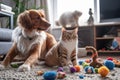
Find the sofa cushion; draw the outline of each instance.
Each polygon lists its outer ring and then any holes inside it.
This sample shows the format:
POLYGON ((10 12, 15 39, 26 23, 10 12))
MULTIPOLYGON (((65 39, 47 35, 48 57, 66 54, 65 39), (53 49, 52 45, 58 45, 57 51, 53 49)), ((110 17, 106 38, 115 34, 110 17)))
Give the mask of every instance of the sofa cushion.
POLYGON ((2 54, 6 54, 10 49, 12 45, 13 42, 0 42, 0 56, 2 54))
POLYGON ((12 39, 12 32, 13 30, 5 28, 0 28, 0 41, 11 41, 12 39))

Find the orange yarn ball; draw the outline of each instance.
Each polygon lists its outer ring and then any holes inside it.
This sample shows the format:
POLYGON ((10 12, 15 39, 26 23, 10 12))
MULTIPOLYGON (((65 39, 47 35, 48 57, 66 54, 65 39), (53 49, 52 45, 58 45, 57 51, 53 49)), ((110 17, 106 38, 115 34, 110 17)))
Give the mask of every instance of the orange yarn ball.
POLYGON ((102 66, 98 69, 98 73, 103 77, 106 77, 109 72, 109 70, 106 66, 102 66))
POLYGON ((85 61, 86 63, 90 63, 92 61, 90 59, 86 59, 85 61))
POLYGON ((76 70, 76 72, 80 72, 80 66, 79 65, 75 65, 74 67, 76 70))

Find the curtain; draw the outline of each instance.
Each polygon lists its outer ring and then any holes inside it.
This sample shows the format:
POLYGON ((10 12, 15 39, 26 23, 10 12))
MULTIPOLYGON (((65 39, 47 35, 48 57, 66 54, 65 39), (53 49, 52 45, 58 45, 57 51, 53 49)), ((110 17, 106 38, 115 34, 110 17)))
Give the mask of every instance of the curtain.
POLYGON ((46 18, 51 24, 51 26, 49 30, 47 31, 50 32, 51 32, 53 27, 54 27, 55 24, 54 20, 55 22, 55 17, 57 13, 56 11, 56 7, 57 3, 56 5, 57 1, 58 0, 40 0, 40 5, 42 9, 44 9, 46 17, 46 18))
MULTIPOLYGON (((26 4, 26 6, 29 10, 31 7, 31 6, 36 9, 43 9, 45 13, 46 18, 49 22, 50 20, 49 19, 49 15, 48 4, 48 0, 29 0, 26 4)), ((50 29, 47 31, 50 32, 50 29)))
POLYGON ((45 11, 46 18, 49 22, 49 16, 48 12, 49 14, 48 7, 47 0, 41 0, 40 3, 41 8, 45 11))

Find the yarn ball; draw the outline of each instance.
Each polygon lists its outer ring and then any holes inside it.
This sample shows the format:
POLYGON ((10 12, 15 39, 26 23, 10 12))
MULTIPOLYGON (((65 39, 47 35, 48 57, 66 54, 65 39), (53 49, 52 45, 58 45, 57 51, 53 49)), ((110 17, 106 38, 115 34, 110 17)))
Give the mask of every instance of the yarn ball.
POLYGON ((85 62, 82 63, 83 68, 86 68, 84 67, 89 66, 89 64, 85 62))
POLYGON ((84 79, 84 75, 79 75, 80 80, 81 79, 84 79))
POLYGON ((110 60, 106 60, 104 63, 104 64, 109 70, 113 70, 115 66, 114 62, 110 60))
POLYGON ((92 61, 90 59, 86 59, 85 61, 86 63, 90 63, 92 61))
POLYGON ((86 73, 90 74, 95 73, 95 71, 93 67, 91 66, 86 66, 85 69, 84 69, 86 73))
POLYGON ((80 64, 78 65, 81 65, 85 62, 82 60, 81 59, 78 63, 80 64))
POLYGON ((57 71, 57 72, 61 71, 61 72, 65 71, 63 69, 63 67, 59 67, 57 71))
POLYGON ((76 72, 76 68, 74 67, 70 67, 70 72, 72 73, 76 72))
POLYGON ((98 68, 98 72, 102 77, 106 77, 108 75, 109 71, 109 69, 105 66, 100 66, 102 67, 98 68))
POLYGON ((98 68, 95 68, 95 72, 98 73, 98 68))
POLYGON ((16 68, 20 67, 19 66, 18 64, 11 64, 11 67, 16 68))
POLYGON ((48 71, 43 74, 43 78, 46 80, 55 80, 57 76, 57 72, 55 71, 48 71))
POLYGON ((43 75, 45 73, 42 71, 37 71, 37 75, 43 75))
POLYGON ((58 72, 57 77, 57 79, 62 79, 66 77, 66 73, 64 72, 58 72))
POLYGON ((80 72, 80 66, 79 65, 75 65, 74 67, 76 70, 76 72, 80 72))
POLYGON ((113 61, 113 58, 112 57, 108 57, 107 60, 109 60, 113 61))

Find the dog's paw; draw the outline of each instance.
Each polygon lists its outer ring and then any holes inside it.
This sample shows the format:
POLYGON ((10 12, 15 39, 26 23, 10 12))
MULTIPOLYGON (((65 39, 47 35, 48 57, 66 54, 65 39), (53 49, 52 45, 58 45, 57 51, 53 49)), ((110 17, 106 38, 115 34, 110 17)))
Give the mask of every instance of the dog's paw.
POLYGON ((31 68, 30 65, 26 64, 24 64, 20 66, 17 71, 21 72, 30 71, 31 68))
POLYGON ((5 68, 5 66, 1 64, 0 65, 0 70, 4 70, 5 68))

